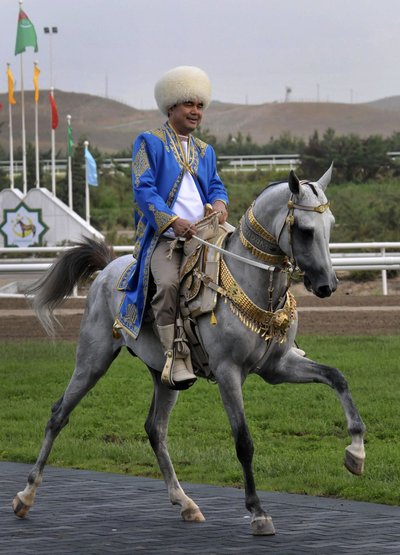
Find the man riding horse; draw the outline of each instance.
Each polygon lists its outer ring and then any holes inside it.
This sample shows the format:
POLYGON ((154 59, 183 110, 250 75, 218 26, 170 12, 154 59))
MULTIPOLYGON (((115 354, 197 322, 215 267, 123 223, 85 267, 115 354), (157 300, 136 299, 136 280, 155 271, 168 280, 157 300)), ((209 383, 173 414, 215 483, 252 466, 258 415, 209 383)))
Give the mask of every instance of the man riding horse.
POLYGON ((211 204, 213 211, 217 213, 220 225, 226 221, 228 200, 227 192, 217 173, 215 152, 211 146, 192 135, 202 120, 203 111, 208 107, 211 97, 211 84, 205 72, 197 67, 181 66, 168 71, 155 85, 155 98, 160 111, 169 118, 161 128, 140 134, 135 141, 133 149, 132 178, 134 201, 134 223, 136 232, 134 254, 136 261, 126 282, 120 285, 126 292, 119 316, 119 324, 136 339, 140 331, 145 312, 151 275, 156 289, 151 302, 158 334, 166 355, 166 360, 163 375, 171 388, 184 389, 193 384, 196 378, 191 365, 189 349, 182 342, 182 337, 177 337, 176 328, 179 300, 180 269, 183 253, 183 242, 196 234, 195 222, 203 218, 206 204, 211 204), (175 249, 170 248, 173 241, 175 249))

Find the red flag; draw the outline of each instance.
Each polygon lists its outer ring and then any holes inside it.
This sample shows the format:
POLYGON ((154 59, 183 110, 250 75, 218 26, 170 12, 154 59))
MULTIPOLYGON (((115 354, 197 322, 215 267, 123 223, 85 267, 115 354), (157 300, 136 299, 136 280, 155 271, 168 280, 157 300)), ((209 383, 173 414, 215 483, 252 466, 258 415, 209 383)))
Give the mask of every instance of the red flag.
POLYGON ((56 104, 53 96, 51 92, 49 96, 50 97, 51 111, 51 117, 52 119, 51 126, 53 130, 57 129, 58 125, 58 112, 56 104))
POLYGON ((2 110, 3 106, 2 102, 1 104, 0 102, 0 112, 2 110))

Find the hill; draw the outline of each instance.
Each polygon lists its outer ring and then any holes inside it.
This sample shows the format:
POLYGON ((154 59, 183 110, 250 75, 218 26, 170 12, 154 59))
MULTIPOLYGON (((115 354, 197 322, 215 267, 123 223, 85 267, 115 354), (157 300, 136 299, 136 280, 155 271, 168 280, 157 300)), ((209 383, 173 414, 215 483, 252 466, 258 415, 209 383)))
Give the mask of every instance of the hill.
MULTIPOLYGON (((145 129, 158 126, 163 120, 162 115, 155 111, 141 111, 116 101, 92 95, 56 90, 54 94, 59 116, 59 125, 56 131, 56 148, 66 152, 66 115, 72 115, 71 125, 75 142, 82 137, 87 138, 91 144, 106 152, 113 152, 126 148, 130 148, 133 138, 140 132, 145 129)), ((51 116, 49 98, 49 91, 41 91, 39 102, 39 134, 41 150, 51 149, 51 116)), ((27 141, 34 143, 34 104, 32 91, 25 91, 25 110, 26 132, 27 141)), ((0 144, 8 151, 9 144, 8 139, 8 98, 6 94, 0 94, 0 101, 4 107, 0 115, 0 122, 4 122, 0 135, 0 144)), ((13 108, 13 133, 15 146, 21 143, 21 110, 20 93, 15 93, 17 103, 13 108)))
MULTIPOLYGON (((263 144, 285 132, 289 132, 294 136, 308 139, 316 129, 322 134, 327 128, 333 128, 339 134, 356 134, 363 137, 374 134, 389 136, 394 132, 400 131, 400 96, 398 96, 363 104, 350 104, 315 102, 266 103, 259 105, 246 105, 212 102, 203 119, 203 128, 209 129, 220 141, 224 141, 229 134, 235 135, 240 132, 244 135, 250 134, 255 143, 263 144)), ((56 147, 64 152, 66 147, 66 115, 71 114, 74 140, 84 137, 101 150, 110 153, 130 148, 133 140, 141 131, 159 126, 165 119, 157 110, 140 110, 113 100, 92 95, 55 90, 55 96, 59 114, 59 127, 56 132, 56 147)), ((51 121, 48 91, 41 91, 39 105, 39 133, 41 150, 50 149, 51 139, 51 121)), ((26 140, 34 143, 34 112, 33 91, 25 91, 26 140)), ((0 114, 0 143, 8 152, 8 99, 6 93, 1 93, 0 100, 4 107, 0 114)), ((13 108, 13 124, 14 144, 19 146, 21 139, 21 110, 20 93, 16 93, 17 104, 13 108)))
POLYGON ((392 96, 388 97, 374 101, 368 103, 367 105, 372 107, 381 109, 382 110, 396 112, 400 112, 400 96, 392 96))

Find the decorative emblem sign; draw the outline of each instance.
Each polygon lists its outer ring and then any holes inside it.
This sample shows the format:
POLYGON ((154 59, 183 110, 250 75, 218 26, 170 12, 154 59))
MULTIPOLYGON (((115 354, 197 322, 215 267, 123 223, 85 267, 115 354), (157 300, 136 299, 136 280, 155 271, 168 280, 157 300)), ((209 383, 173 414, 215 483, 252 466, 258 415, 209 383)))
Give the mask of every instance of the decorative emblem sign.
POLYGON ((3 222, 0 226, 0 231, 4 238, 5 247, 27 247, 35 244, 42 245, 43 236, 49 228, 42 220, 42 209, 31 209, 22 202, 13 209, 3 209, 3 222))

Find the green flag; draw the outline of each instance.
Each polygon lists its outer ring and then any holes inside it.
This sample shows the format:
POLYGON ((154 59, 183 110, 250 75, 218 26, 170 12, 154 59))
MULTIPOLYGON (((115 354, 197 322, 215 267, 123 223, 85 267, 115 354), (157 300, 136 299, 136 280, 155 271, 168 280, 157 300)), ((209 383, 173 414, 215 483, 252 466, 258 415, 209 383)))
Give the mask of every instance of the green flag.
POLYGON ((17 28, 17 33, 15 51, 15 55, 25 52, 26 48, 30 46, 33 47, 35 52, 39 51, 38 50, 37 37, 35 29, 33 25, 24 11, 20 9, 19 14, 17 28))
POLYGON ((73 144, 72 130, 71 126, 68 122, 67 127, 67 145, 68 157, 72 157, 73 152, 73 148, 74 142, 73 144))

